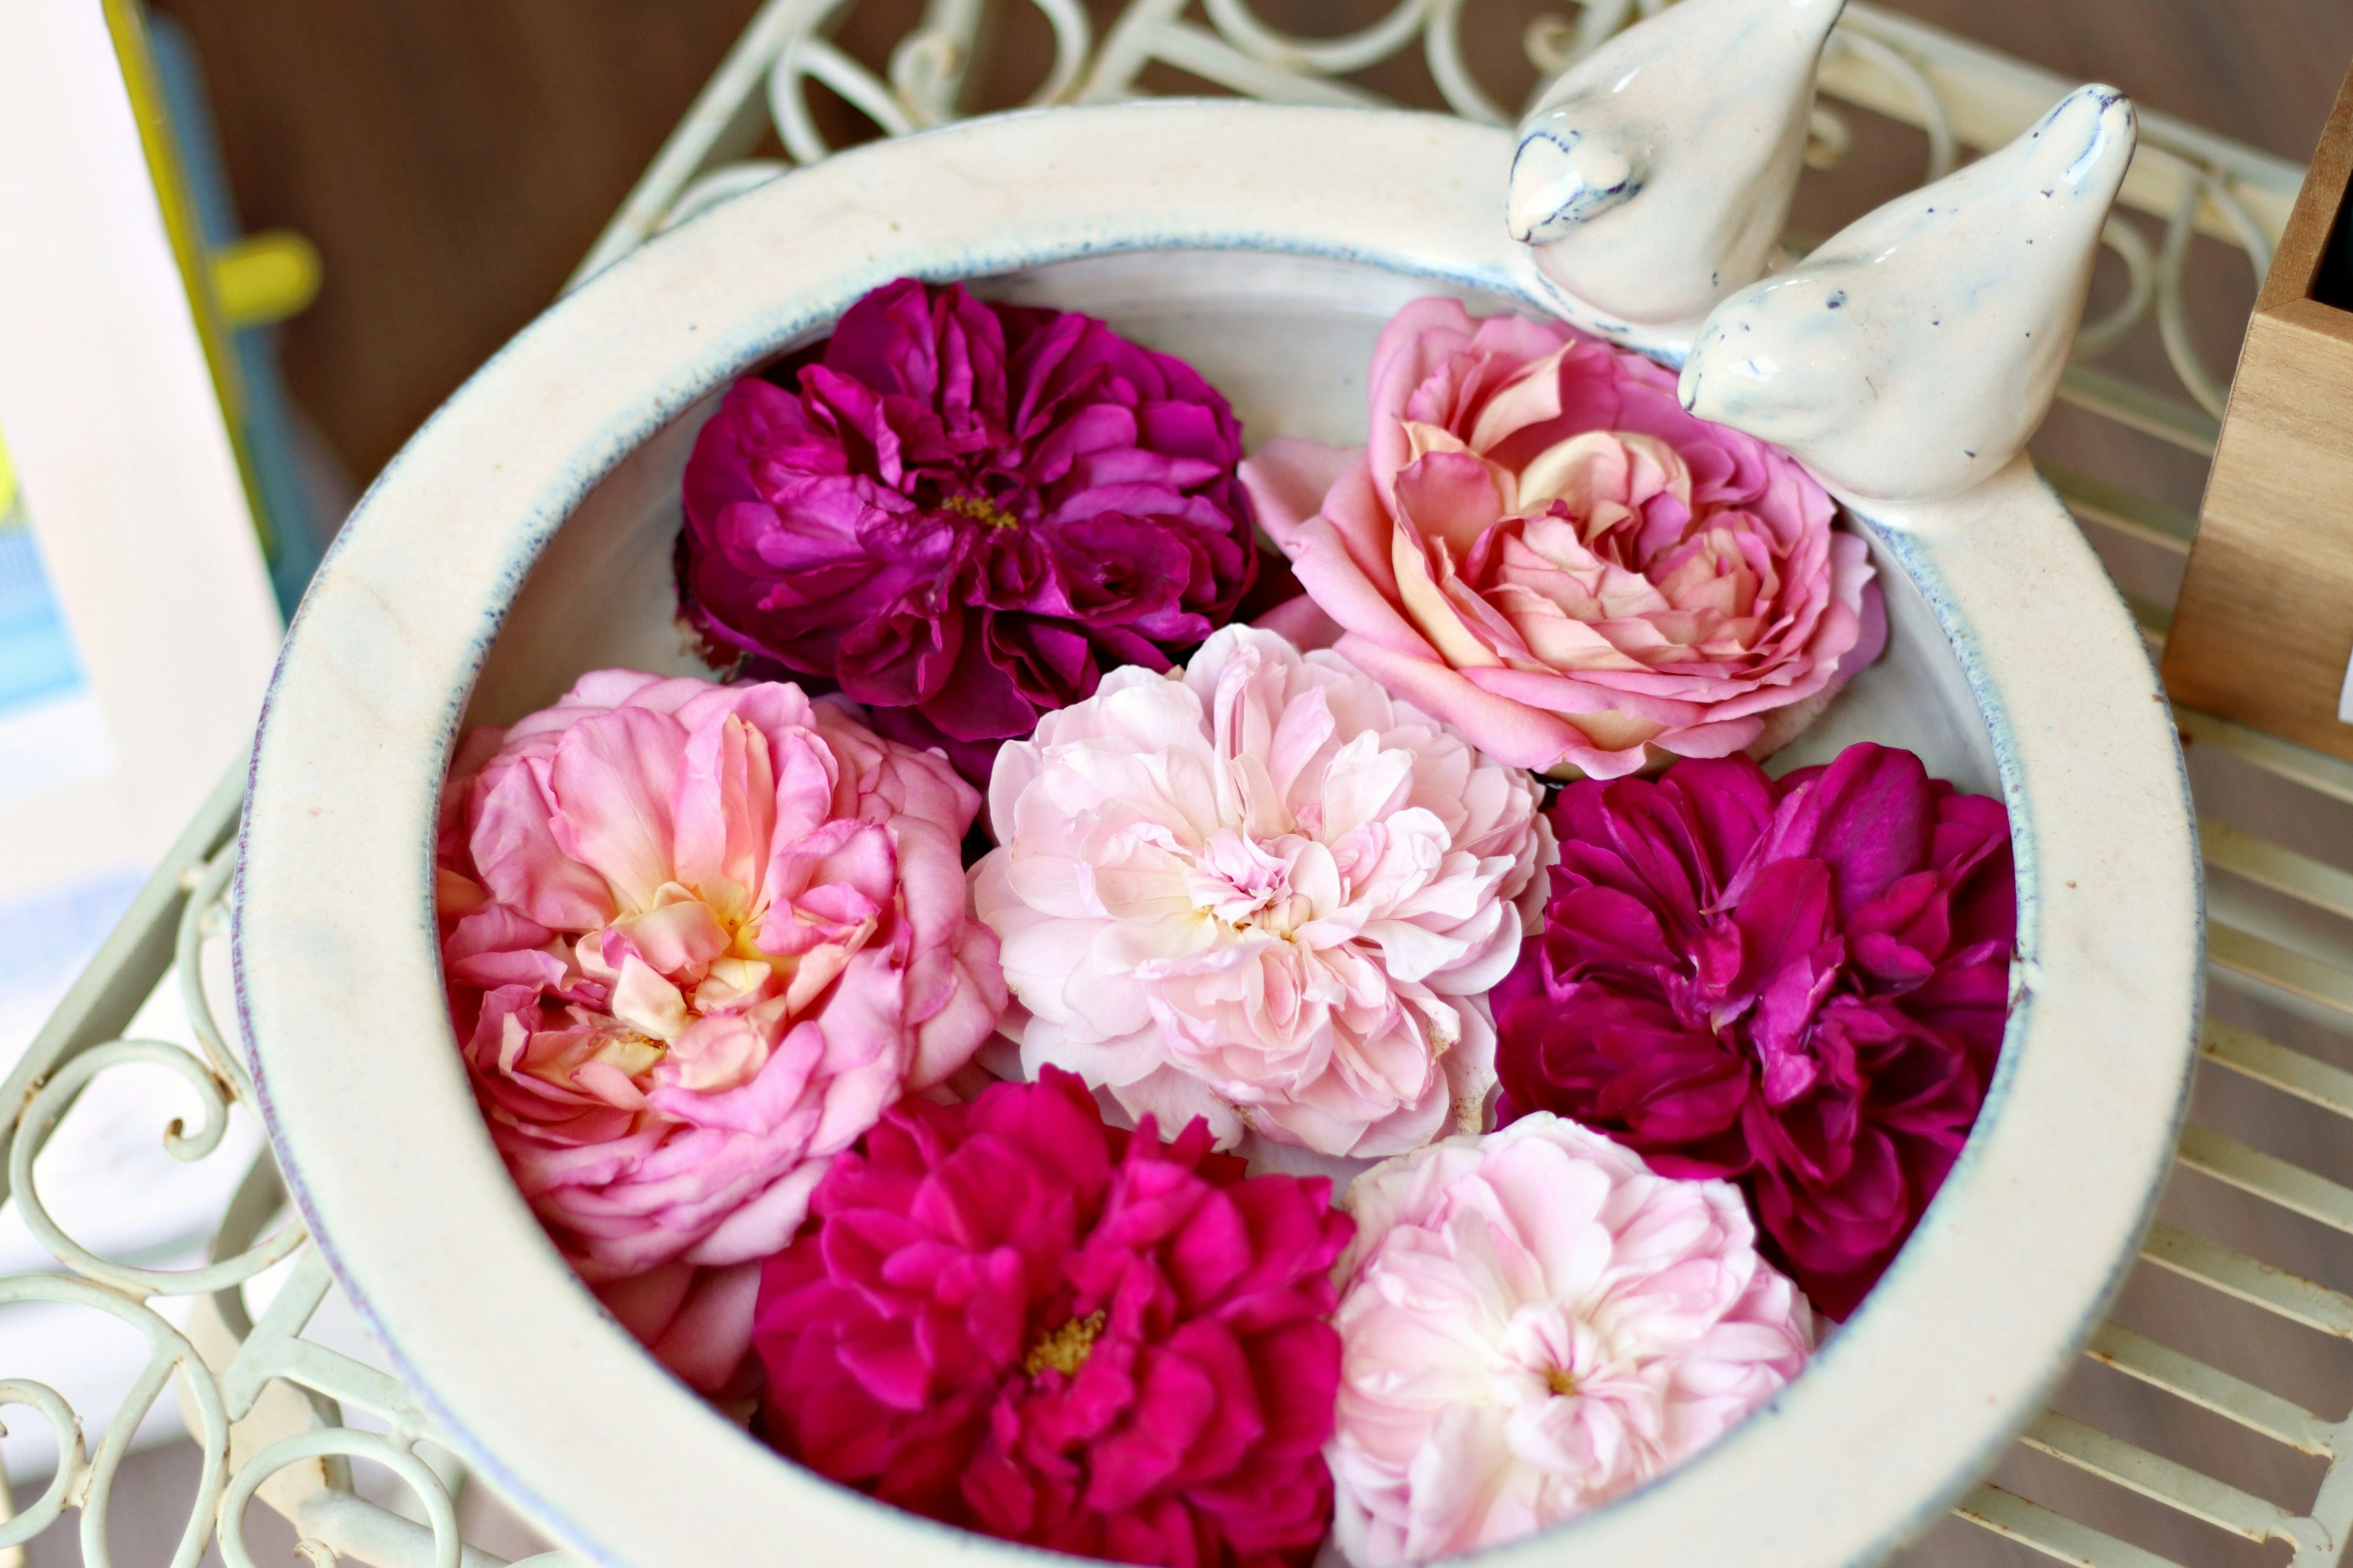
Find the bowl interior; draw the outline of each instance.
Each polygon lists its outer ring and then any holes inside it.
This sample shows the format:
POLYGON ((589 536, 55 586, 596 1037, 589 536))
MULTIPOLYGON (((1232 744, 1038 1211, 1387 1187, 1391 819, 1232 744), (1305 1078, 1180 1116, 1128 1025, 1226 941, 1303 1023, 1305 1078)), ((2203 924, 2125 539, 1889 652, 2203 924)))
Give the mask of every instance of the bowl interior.
MULTIPOLYGON (((1526 308, 1518 302, 1361 263, 1238 251, 1139 251, 1050 264, 966 283, 987 298, 1082 311, 1101 318, 1130 339, 1187 360, 1232 402, 1250 448, 1278 435, 1349 445, 1366 438, 1366 374, 1377 332, 1401 305, 1437 291, 1461 298, 1476 314, 1526 308)), ((715 392, 666 425, 594 486, 551 540, 526 578, 490 652, 466 715, 467 724, 507 724, 559 697, 580 673, 606 666, 711 676, 676 617, 671 559, 681 524, 680 479, 695 435, 718 403, 715 392)), ((1869 527, 1849 521, 1871 542, 1890 615, 1888 647, 1797 741, 1771 760, 1773 772, 1827 761, 1845 745, 1865 739, 1908 748, 1965 792, 1999 792, 1989 731, 1943 630, 1910 579, 1869 527)), ((777 343, 779 356, 801 343, 777 343)))
MULTIPOLYGON (((1428 280, 1360 263, 1219 251, 1147 251, 1059 262, 967 283, 988 299, 1085 311, 1133 340, 1187 360, 1232 401, 1249 448, 1276 435, 1351 445, 1366 437, 1366 373, 1378 331, 1399 307, 1433 290, 1428 280)), ((582 672, 610 666, 708 678, 713 674, 675 614, 673 555, 681 526, 680 478, 699 428, 715 410, 723 387, 665 425, 589 490, 533 564, 488 654, 465 723, 502 726, 557 700, 582 672)), ((1988 728, 1947 637, 1921 593, 1873 530, 1850 515, 1844 521, 1870 542, 1885 595, 1890 627, 1886 651, 1767 764, 1774 773, 1831 760, 1845 745, 1869 739, 1920 753, 1932 773, 1973 794, 2000 791, 1988 728)), ((1253 1138, 1244 1150, 1260 1167, 1329 1174, 1339 1190, 1372 1163, 1269 1145, 1253 1138)), ((1447 289, 1477 314, 1523 308, 1501 295, 1447 289)), ((805 338, 776 345, 776 358, 802 345, 805 338)))

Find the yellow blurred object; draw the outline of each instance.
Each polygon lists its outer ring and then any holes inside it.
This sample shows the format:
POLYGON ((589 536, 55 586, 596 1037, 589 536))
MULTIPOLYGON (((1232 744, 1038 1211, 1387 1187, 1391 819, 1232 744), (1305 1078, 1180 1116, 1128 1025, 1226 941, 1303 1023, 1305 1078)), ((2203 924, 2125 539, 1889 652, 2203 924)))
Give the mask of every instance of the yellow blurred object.
POLYGON ((0 518, 5 518, 14 508, 16 491, 16 484, 12 464, 4 440, 0 440, 0 518))
POLYGON ((100 0, 140 132, 142 145, 166 231, 189 300, 193 319, 224 415, 257 533, 267 556, 276 546, 267 513, 259 500, 244 431, 246 406, 242 376, 230 344, 196 217, 147 37, 143 0, 100 0))
POLYGON ((214 292, 224 321, 232 331, 279 322, 306 309, 320 290, 322 266, 318 250, 305 236, 289 230, 271 230, 248 237, 213 253, 209 262, 214 292))

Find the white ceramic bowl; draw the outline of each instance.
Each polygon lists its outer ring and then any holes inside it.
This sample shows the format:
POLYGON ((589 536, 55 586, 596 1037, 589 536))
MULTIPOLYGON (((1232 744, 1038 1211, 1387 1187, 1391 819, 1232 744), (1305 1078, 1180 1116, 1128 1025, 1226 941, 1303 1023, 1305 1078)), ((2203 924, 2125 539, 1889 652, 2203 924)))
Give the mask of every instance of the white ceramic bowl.
MULTIPOLYGON (((258 740, 234 921, 239 1006, 270 1132, 295 1196, 352 1299, 469 1462, 584 1558, 619 1564, 1004 1563, 1027 1553, 887 1509, 778 1459, 660 1372, 574 1280, 504 1175, 470 1098, 442 999, 432 909, 433 827, 439 781, 461 724, 512 721, 600 664, 694 670, 670 615, 677 481, 693 432, 732 376, 819 332, 866 289, 901 275, 991 280, 987 291, 1083 310, 1194 363, 1232 399, 1252 442, 1278 433, 1361 439, 1365 362, 1381 321, 1419 292, 1532 310, 1542 293, 1501 220, 1509 136, 1440 117, 1232 103, 1160 103, 1008 116, 863 149, 757 189, 658 240, 556 305, 461 388, 375 484, 322 568, 291 629, 258 740)), ((1863 736, 1911 746, 1966 788, 2001 791, 2012 816, 2021 900, 2016 1009, 1983 1119, 1917 1234, 1862 1310, 1768 1410, 1669 1479, 1493 1558, 1502 1563, 1814 1567, 1873 1561, 1932 1520, 1988 1466, 2064 1371, 2128 1263, 2168 1159, 2192 1058, 2200 943, 2197 862, 2175 735, 2135 628, 2060 504, 2021 461, 1966 498, 1867 519, 1890 595, 1892 649, 1799 744, 1810 759, 1863 736)))

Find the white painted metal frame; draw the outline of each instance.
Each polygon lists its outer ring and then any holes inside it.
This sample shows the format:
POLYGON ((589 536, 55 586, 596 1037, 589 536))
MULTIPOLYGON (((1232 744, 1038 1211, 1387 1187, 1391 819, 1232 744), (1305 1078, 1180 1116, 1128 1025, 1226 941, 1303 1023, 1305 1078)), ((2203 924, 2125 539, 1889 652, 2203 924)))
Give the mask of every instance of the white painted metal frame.
MULTIPOLYGON (((0 1093, 21 1110, 1 1135, 7 1196, 60 1261, 60 1272, 0 1279, 0 1300, 69 1300, 131 1324, 149 1343, 148 1373, 93 1456, 64 1401, 30 1378, 0 1383, 0 1403, 26 1405, 55 1426, 64 1461, 46 1489, 0 1529, 5 1552, 80 1509, 84 1561, 103 1565, 108 1491, 139 1411, 174 1384, 205 1454, 205 1474, 174 1564, 193 1564, 216 1527, 228 1563, 250 1563, 240 1521, 254 1496, 296 1522, 321 1563, 345 1552, 384 1563, 494 1564, 458 1540, 451 1490, 416 1449, 436 1438, 431 1421, 395 1378, 301 1337, 331 1283, 319 1254, 287 1220, 276 1172, 265 1156, 244 1182, 204 1269, 168 1276, 93 1257, 52 1222, 33 1181, 33 1160, 93 1077, 132 1063, 168 1066, 204 1102, 204 1126, 165 1130, 172 1152, 196 1161, 216 1148, 228 1102, 252 1094, 242 1063, 211 1020, 199 950, 219 921, 242 777, 225 779, 0 1093), (120 1037, 148 993, 177 978, 198 1036, 198 1050, 120 1037), (385 1464, 416 1494, 421 1525, 363 1499, 352 1488, 349 1457, 385 1464), (291 1271, 256 1322, 241 1285, 291 1257, 291 1271), (185 1333, 154 1310, 174 1296, 196 1303, 185 1333), (349 1409, 372 1413, 388 1436, 344 1426, 349 1409)), ((953 119, 986 0, 934 0, 879 78, 827 39, 853 0, 770 0, 581 268, 594 273, 659 229, 780 172, 740 157, 771 123, 797 162, 827 154, 807 106, 806 82, 821 80, 894 134, 953 119)), ((2302 171, 2162 116, 2148 115, 2125 202, 2167 225, 2155 248, 2127 222, 2110 229, 2132 282, 2123 306, 2083 334, 2087 359, 2153 319, 2180 385, 2157 389, 2079 363, 2062 395, 2080 405, 2194 452, 2211 453, 2221 388, 2188 344, 2180 305, 2192 232, 2224 240, 2262 271, 2302 171)), ((1203 25, 1184 0, 1134 0, 1098 46, 1075 0, 1033 0, 1053 27, 1058 50, 1039 102, 1123 97, 1155 58, 1250 96, 1310 103, 1366 100, 1344 76, 1419 43, 1451 105, 1474 121, 1507 118, 1464 69, 1455 31, 1466 0, 1405 0, 1383 22, 1346 39, 1285 39, 1257 21, 1243 0, 1206 0, 1203 25)), ((2291 1542, 2297 1568, 2336 1562, 2353 1530, 2353 1420, 2315 1412, 2118 1325, 2108 1326, 2088 1353, 2140 1382, 2228 1419, 2257 1441, 2326 1458, 2329 1469, 2301 1515, 2061 1415, 2043 1416, 2023 1442, 2162 1506, 2249 1538, 2291 1542)), ((1826 94, 1924 128, 1932 178, 1959 153, 2011 137, 2069 84, 1915 22, 1853 5, 1824 68, 1826 94)), ((2303 1328, 2353 1342, 2353 1300, 2202 1236, 2159 1226, 2145 1244, 2144 1263, 2303 1328)), ((2353 1026, 2353 948, 2330 962, 2221 921, 2209 933, 2216 975, 2353 1026)), ((2193 1127, 2183 1138, 2179 1163, 2353 1237, 2353 1192, 2264 1151, 2193 1127)), ((2118 1568, 2158 1568, 2168 1561, 2018 1494, 1986 1486, 1964 1501, 1961 1515, 2058 1560, 2118 1568)), ((2353 920, 2353 874, 2232 828, 2208 826, 2209 866, 2335 918, 2353 920)), ((2210 1068, 2353 1119, 2353 1073, 2217 1022, 2204 1041, 2210 1068)), ((2182 712, 2185 735, 2300 788, 2353 805, 2353 767, 2219 721, 2182 712)), ((2084 522, 2176 552, 2186 551, 2189 521, 2116 488, 2072 479, 2060 487, 2084 522)), ((1593 0, 1573 20, 1531 29, 1529 53, 1547 68, 1563 64, 1637 14, 1636 0, 1593 0)), ((1817 157, 1835 158, 1854 132, 1828 109, 1817 114, 1817 157)))

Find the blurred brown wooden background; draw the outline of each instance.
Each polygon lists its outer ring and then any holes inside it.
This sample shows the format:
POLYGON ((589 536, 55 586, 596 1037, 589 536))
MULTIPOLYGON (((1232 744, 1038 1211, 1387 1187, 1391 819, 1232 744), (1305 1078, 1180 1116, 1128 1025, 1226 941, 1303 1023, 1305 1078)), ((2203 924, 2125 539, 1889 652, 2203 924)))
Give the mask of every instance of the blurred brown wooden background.
MULTIPOLYGON (((325 258, 325 288, 317 304, 284 331, 284 362, 295 396, 354 479, 364 482, 459 381, 549 301, 757 5, 751 0, 154 0, 190 30, 200 54, 234 189, 248 227, 292 226, 311 236, 325 258)), ((2353 4, 2332 0, 1882 0, 1889 5, 2076 78, 2112 80, 2141 102, 2304 162, 2353 47, 2353 4)), ((1820 234, 1898 188, 1917 166, 1910 140, 1860 138, 1856 164, 1808 191, 1798 221, 1820 234)), ((1465 34, 1474 68, 1498 102, 1517 103, 1534 79, 1520 45, 1527 22, 1558 0, 1485 0, 1466 7, 1465 34)), ((1014 6, 994 53, 984 100, 1005 102, 1042 75, 1046 33, 1034 10, 1014 6)), ((1343 32, 1388 10, 1389 0, 1262 0, 1258 12, 1270 24, 1308 34, 1343 32)), ((855 9, 839 41, 875 62, 920 14, 919 0, 871 0, 855 9)), ((2197 314, 2211 363, 2226 367, 2253 292, 2251 280, 2230 278, 2197 314)), ((1408 104, 1440 106, 1417 50, 1357 79, 1408 104)), ((830 127, 846 141, 861 124, 844 110, 830 127)), ((1150 84, 1184 91, 1185 79, 1169 72, 1150 84)), ((1106 20, 1116 0, 1095 0, 1106 20)))

